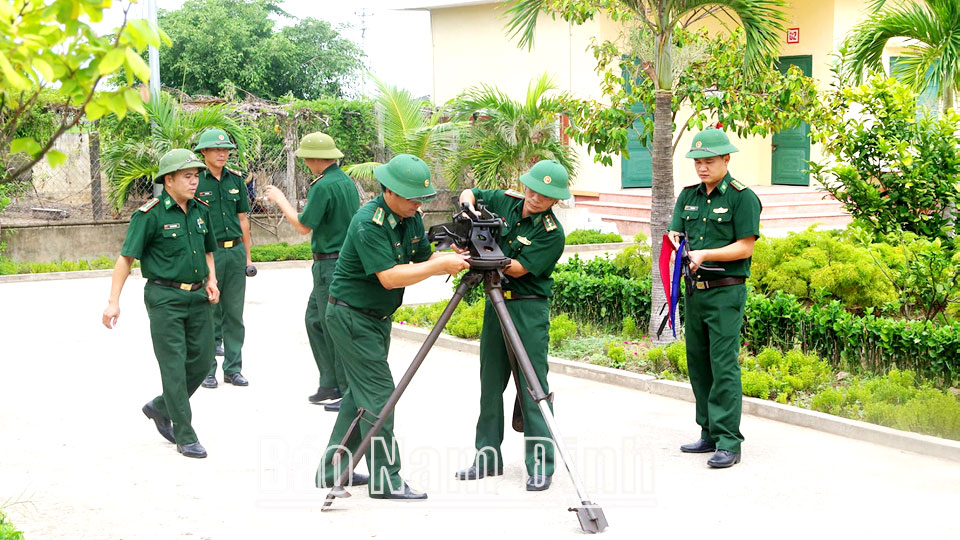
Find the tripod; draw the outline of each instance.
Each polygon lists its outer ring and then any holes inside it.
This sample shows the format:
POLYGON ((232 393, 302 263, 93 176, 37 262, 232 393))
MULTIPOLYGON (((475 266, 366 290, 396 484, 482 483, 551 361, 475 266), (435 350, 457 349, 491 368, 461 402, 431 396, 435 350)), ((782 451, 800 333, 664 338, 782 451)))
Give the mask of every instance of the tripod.
MULTIPOLYGON (((508 352, 524 375, 527 385, 527 391, 538 405, 555 445, 572 480, 581 502, 580 506, 570 508, 577 516, 584 531, 594 533, 603 531, 607 524, 602 508, 590 501, 577 474, 562 444, 558 428, 549 406, 552 395, 545 394, 506 306, 502 288, 503 270, 511 259, 503 257, 495 243, 491 252, 470 261, 471 268, 462 278, 451 299, 378 416, 361 408, 332 459, 336 471, 346 452, 347 443, 366 413, 377 418, 360 443, 355 454, 357 461, 369 450, 373 439, 381 429, 460 302, 470 289, 482 282, 486 294, 492 302, 503 331, 508 352)), ((327 495, 322 509, 328 509, 336 497, 349 497, 350 493, 343 488, 352 471, 344 466, 336 479, 334 486, 327 495)))

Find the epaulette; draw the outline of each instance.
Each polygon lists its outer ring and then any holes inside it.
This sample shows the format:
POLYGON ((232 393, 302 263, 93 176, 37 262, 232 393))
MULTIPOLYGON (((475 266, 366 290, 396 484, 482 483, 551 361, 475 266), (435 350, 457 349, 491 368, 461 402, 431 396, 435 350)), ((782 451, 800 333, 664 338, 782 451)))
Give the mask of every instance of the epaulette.
POLYGON ((382 227, 385 215, 384 211, 382 207, 377 207, 377 208, 371 220, 378 225, 382 227))
POLYGON ((241 178, 245 177, 244 173, 225 167, 223 168, 225 169, 232 174, 241 178))
POLYGON ((324 177, 324 174, 321 174, 311 181, 309 185, 311 186, 318 181, 324 177))
POLYGON ((206 207, 209 207, 209 203, 199 198, 195 197, 194 200, 195 201, 200 204, 201 204, 206 207))
POLYGON ((512 189, 509 189, 504 192, 505 195, 515 198, 519 199, 523 199, 525 198, 524 194, 521 193, 512 189))
POLYGON ((154 207, 160 202, 160 198, 153 198, 141 206, 138 210, 145 213, 152 209, 154 207))
POLYGON ((742 190, 746 189, 747 186, 743 184, 739 181, 735 179, 732 179, 729 183, 730 187, 731 186, 738 191, 742 191, 742 190))
POLYGON ((544 215, 543 220, 544 226, 546 231, 549 232, 557 229, 558 227, 552 215, 544 215))

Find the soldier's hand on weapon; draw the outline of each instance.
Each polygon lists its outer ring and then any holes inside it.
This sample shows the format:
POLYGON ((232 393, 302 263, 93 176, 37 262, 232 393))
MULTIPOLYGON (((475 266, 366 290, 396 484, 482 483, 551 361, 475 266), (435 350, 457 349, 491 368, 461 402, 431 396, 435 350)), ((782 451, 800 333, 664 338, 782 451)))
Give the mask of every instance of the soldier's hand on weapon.
POLYGON ((469 269, 469 255, 457 253, 458 254, 451 254, 443 255, 437 258, 438 264, 443 273, 453 275, 460 273, 461 271, 469 269))
POLYGON ((473 202, 463 202, 464 210, 470 214, 473 219, 479 219, 480 217, 479 213, 474 206, 473 202))
POLYGON ((219 301, 219 297, 220 295, 216 280, 208 280, 206 287, 206 290, 208 297, 209 302, 216 305, 219 301))
POLYGON ((688 255, 690 262, 690 269, 695 272, 700 266, 703 262, 706 256, 705 252, 702 250, 688 250, 688 255))
POLYGON ((277 203, 281 200, 285 200, 286 197, 282 190, 273 185, 269 185, 265 187, 264 196, 268 201, 272 202, 277 203))
POLYGON ((102 322, 109 330, 116 326, 117 321, 119 317, 120 311, 118 304, 108 303, 107 308, 103 311, 102 322))

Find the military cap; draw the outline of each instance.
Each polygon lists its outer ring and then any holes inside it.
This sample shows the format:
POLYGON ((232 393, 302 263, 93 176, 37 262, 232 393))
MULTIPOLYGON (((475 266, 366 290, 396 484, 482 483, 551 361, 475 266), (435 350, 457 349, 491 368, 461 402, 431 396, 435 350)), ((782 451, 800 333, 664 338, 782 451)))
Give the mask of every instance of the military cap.
POLYGON ((694 159, 715 157, 738 152, 737 148, 731 144, 725 132, 719 129, 713 128, 706 128, 694 137, 690 151, 685 156, 694 159))
POLYGON ((220 148, 235 149, 236 147, 231 141, 229 136, 224 130, 215 128, 205 130, 200 136, 199 140, 193 151, 198 151, 202 149, 211 148, 220 148))
POLYGON ((569 178, 566 170, 557 160, 540 160, 528 172, 520 177, 520 181, 531 190, 544 196, 560 200, 570 199, 571 194, 568 188, 569 178))
POLYGON ((163 155, 159 161, 159 169, 157 174, 154 179, 154 183, 163 183, 165 175, 174 173, 181 170, 193 168, 202 169, 207 169, 205 163, 197 158, 193 152, 187 149, 172 149, 163 155))
POLYGON ((430 170, 428 166, 421 158, 408 154, 399 154, 391 159, 387 164, 381 165, 374 169, 374 175, 379 182, 404 199, 426 201, 436 197, 436 192, 430 179, 430 170))
POLYGON ((321 132, 314 132, 308 134, 303 137, 296 152, 296 156, 302 158, 331 159, 339 159, 344 157, 343 153, 337 148, 333 139, 328 135, 321 132))

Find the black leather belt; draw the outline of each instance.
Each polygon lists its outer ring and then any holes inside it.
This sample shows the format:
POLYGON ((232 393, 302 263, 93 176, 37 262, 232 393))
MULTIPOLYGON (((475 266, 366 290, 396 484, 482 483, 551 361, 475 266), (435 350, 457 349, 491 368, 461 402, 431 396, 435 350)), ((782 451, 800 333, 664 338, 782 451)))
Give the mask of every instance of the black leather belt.
POLYGON ((242 238, 235 238, 235 239, 220 241, 217 242, 218 246, 222 248, 231 248, 237 245, 242 242, 242 238))
POLYGON ((151 279, 149 282, 159 285, 187 291, 195 291, 204 286, 204 282, 194 283, 182 283, 159 279, 151 279))
POLYGON ((348 304, 329 295, 329 303, 338 305, 343 306, 368 316, 375 318, 379 320, 386 320, 390 316, 382 316, 371 310, 364 309, 355 307, 348 304))
POLYGON ((710 281, 700 281, 688 279, 688 286, 692 289, 703 290, 741 284, 745 283, 746 278, 742 277, 729 277, 710 281))
POLYGON ((328 253, 323 254, 319 253, 313 253, 313 260, 316 261, 334 259, 338 258, 340 252, 334 252, 328 253))
POLYGON ((507 290, 502 292, 505 300, 513 300, 536 299, 546 299, 547 297, 540 295, 522 295, 516 294, 512 291, 507 290))

